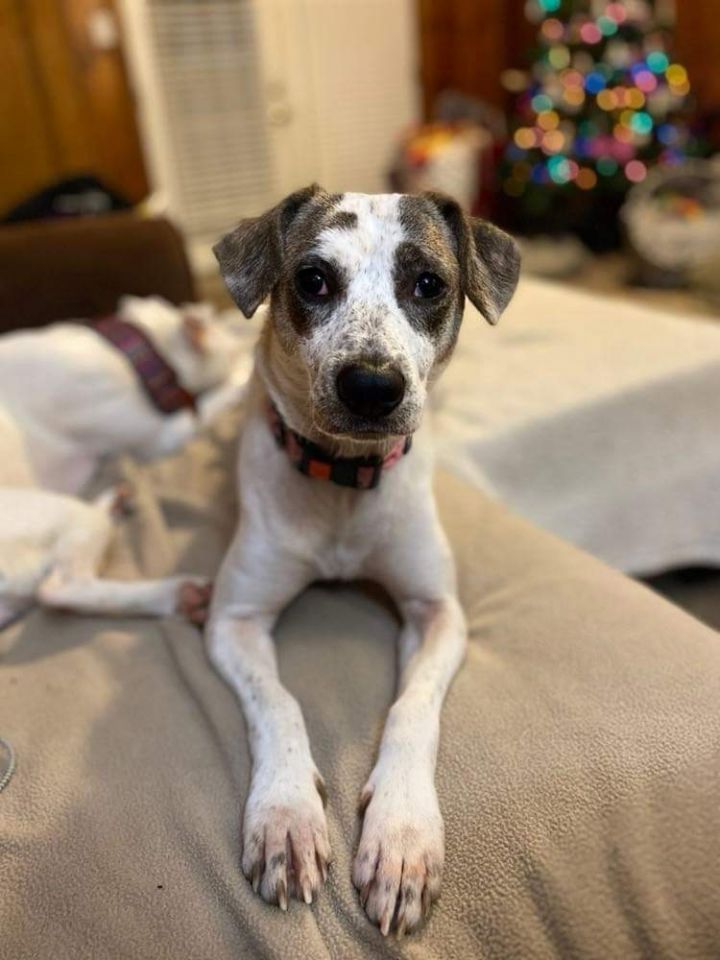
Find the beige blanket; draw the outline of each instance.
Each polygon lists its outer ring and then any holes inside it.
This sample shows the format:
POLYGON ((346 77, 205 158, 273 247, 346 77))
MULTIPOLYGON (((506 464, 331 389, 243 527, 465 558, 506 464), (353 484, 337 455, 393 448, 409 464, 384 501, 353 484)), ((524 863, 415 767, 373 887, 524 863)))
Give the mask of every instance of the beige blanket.
MULTIPOLYGON (((463 600, 471 628, 471 651, 450 692, 443 718, 437 785, 447 827, 445 890, 423 934, 386 942, 364 917, 350 879, 351 855, 358 836, 357 795, 367 775, 393 689, 395 618, 380 602, 352 586, 318 586, 296 600, 277 630, 281 674, 304 709, 317 762, 328 783, 330 835, 336 856, 328 885, 312 908, 293 903, 287 916, 259 901, 239 872, 239 822, 249 771, 244 725, 237 702, 207 663, 199 633, 181 622, 109 621, 38 612, 0 635, 0 731, 17 750, 17 771, 0 798, 0 957, 4 960, 304 960, 403 957, 417 960, 595 958, 708 958, 720 957, 720 643, 717 635, 619 574, 515 518, 454 480, 442 476, 438 486, 443 515, 457 554, 463 600)), ((180 458, 136 473, 140 510, 120 535, 110 563, 113 575, 157 574, 176 566, 213 573, 233 526, 230 442, 237 425, 227 420, 215 437, 201 440, 180 458)))

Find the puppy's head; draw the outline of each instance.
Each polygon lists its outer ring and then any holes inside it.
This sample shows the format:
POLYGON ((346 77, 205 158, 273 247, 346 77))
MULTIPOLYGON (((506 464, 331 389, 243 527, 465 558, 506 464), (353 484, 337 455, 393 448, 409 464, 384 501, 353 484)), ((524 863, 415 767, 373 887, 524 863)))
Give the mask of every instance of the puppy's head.
POLYGON ((359 440, 412 433, 420 424, 427 388, 449 359, 456 341, 466 295, 490 323, 496 322, 514 292, 519 272, 519 253, 514 240, 489 223, 465 216, 455 201, 440 194, 398 195, 328 194, 315 185, 295 193, 261 217, 244 220, 214 247, 227 286, 242 311, 250 317, 268 294, 272 293, 271 321, 287 355, 298 359, 307 372, 309 413, 320 432, 359 440))
POLYGON ((145 297, 127 296, 121 299, 118 310, 120 316, 143 329, 166 360, 176 371, 183 386, 192 392, 200 392, 222 384, 230 375, 245 346, 245 341, 237 325, 218 316, 209 304, 187 304, 177 307, 158 296, 145 297))

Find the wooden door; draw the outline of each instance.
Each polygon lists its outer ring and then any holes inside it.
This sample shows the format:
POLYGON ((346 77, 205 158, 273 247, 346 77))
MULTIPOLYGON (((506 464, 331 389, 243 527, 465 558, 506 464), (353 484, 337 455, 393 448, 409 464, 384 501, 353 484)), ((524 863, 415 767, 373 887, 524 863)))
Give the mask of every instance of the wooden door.
POLYGON ((685 65, 688 70, 690 82, 699 108, 703 111, 720 112, 720 7, 717 0, 676 0, 676 15, 675 50, 678 60, 685 65))
POLYGON ((506 96, 501 84, 501 72, 516 59, 526 31, 521 0, 418 0, 421 56, 421 73, 426 116, 432 115, 434 100, 443 90, 452 89, 473 96, 499 107, 504 106, 506 96))
POLYGON ((56 179, 80 173, 92 173, 135 203, 147 194, 148 185, 120 43, 119 26, 111 0, 0 0, 0 115, 3 127, 0 142, 0 214, 56 179))

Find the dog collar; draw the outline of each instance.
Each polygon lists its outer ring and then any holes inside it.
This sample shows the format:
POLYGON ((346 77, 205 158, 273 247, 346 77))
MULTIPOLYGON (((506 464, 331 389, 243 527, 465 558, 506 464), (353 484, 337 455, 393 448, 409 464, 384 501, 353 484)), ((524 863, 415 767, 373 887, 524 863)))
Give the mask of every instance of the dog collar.
POLYGON ((279 447, 284 450, 295 467, 302 473, 312 478, 327 480, 341 486, 365 490, 372 489, 378 486, 383 472, 391 468, 410 450, 412 443, 411 436, 399 439, 384 457, 377 455, 362 457, 335 457, 318 445, 289 428, 272 402, 268 406, 268 415, 271 428, 279 447))
POLYGON ((115 315, 111 315, 92 321, 87 325, 123 354, 133 367, 147 396, 155 408, 167 415, 186 409, 196 412, 196 397, 181 385, 175 371, 159 353, 147 334, 137 326, 115 315))

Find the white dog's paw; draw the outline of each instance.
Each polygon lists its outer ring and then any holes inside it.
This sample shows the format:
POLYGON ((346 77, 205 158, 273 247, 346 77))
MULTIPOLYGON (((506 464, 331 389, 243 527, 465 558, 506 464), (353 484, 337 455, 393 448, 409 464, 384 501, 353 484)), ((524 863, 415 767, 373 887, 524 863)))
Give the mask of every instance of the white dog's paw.
POLYGON ((177 577, 177 590, 175 602, 175 612, 197 626, 203 626, 207 619, 212 595, 212 583, 204 577, 177 577))
POLYGON ((444 857, 444 827, 431 774, 408 777, 396 770, 386 775, 373 773, 362 794, 360 804, 365 811, 362 833, 353 868, 353 883, 360 893, 361 902, 370 920, 379 926, 383 936, 393 930, 400 936, 417 928, 428 915, 433 902, 439 895, 444 857))
POLYGON ((288 897, 294 897, 310 905, 326 879, 331 856, 327 825, 324 809, 325 789, 322 779, 316 771, 308 776, 288 779, 287 774, 267 786, 253 783, 244 814, 242 869, 244 874, 264 900, 287 911, 288 897))
POLYGON ((113 498, 111 506, 111 516, 117 521, 129 516, 135 511, 135 492, 131 484, 126 482, 123 482, 116 485, 113 490, 113 498))
POLYGON ((134 489, 130 483, 123 481, 103 491, 94 501, 95 505, 107 513, 114 522, 118 523, 124 518, 132 514, 134 510, 134 489))

